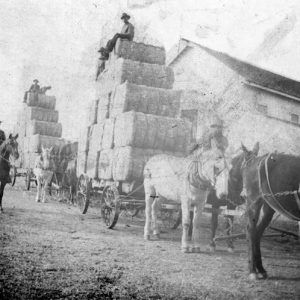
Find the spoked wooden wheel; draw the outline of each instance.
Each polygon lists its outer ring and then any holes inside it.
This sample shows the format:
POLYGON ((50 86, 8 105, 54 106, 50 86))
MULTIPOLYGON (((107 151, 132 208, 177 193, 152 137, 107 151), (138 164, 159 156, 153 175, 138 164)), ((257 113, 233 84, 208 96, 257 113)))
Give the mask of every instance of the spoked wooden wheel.
POLYGON ((28 192, 30 190, 31 176, 31 171, 32 170, 28 169, 25 175, 25 187, 28 192))
POLYGON ((117 223, 120 211, 120 198, 118 190, 114 185, 110 186, 106 186, 103 191, 101 198, 101 215, 104 222, 106 226, 110 229, 112 229, 116 224, 117 223))
POLYGON ((16 181, 17 171, 16 167, 14 166, 13 165, 10 169, 11 187, 12 186, 14 186, 16 181))
POLYGON ((88 176, 82 174, 79 178, 77 184, 77 191, 76 198, 74 199, 75 204, 77 205, 80 210, 82 214, 85 214, 87 212, 89 204, 90 198, 91 188, 91 184, 90 180, 88 176))

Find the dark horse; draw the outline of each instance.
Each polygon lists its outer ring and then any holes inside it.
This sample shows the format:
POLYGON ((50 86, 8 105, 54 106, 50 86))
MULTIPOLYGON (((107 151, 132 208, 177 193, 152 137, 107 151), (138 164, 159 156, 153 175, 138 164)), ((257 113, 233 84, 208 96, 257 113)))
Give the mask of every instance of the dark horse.
POLYGON ((18 138, 18 134, 14 137, 10 134, 7 140, 3 141, 1 145, 0 146, 0 183, 1 181, 0 188, 0 212, 3 212, 2 203, 3 192, 6 184, 9 182, 9 178, 10 164, 9 160, 10 156, 14 156, 14 160, 19 158, 17 138, 18 138))
POLYGON ((232 164, 232 168, 233 172, 230 174, 230 178, 235 185, 241 187, 241 181, 245 192, 247 206, 246 210, 247 220, 248 254, 249 279, 253 280, 259 278, 267 278, 267 273, 263 266, 261 255, 260 242, 264 231, 271 221, 275 211, 291 219, 298 221, 300 220, 300 191, 299 187, 300 179, 300 157, 278 153, 267 154, 259 157, 242 146, 243 153, 232 164))

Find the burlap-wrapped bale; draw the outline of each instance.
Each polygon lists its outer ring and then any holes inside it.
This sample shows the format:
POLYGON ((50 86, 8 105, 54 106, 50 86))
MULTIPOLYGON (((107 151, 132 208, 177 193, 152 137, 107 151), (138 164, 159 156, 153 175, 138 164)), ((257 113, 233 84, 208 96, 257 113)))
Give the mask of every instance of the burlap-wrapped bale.
POLYGON ((165 65, 166 56, 165 49, 161 47, 156 47, 151 45, 147 45, 143 43, 138 43, 126 40, 119 39, 113 52, 110 59, 123 58, 152 64, 165 65))
POLYGON ((30 120, 27 125, 27 130, 26 134, 29 136, 31 135, 38 134, 50 136, 55 137, 61 137, 62 135, 62 127, 61 123, 46 122, 42 121, 30 120))
POLYGON ((112 63, 107 65, 107 72, 103 73, 100 82, 110 82, 114 81, 115 84, 121 84, 127 81, 134 84, 143 85, 161 88, 171 89, 173 85, 174 79, 174 75, 173 71, 170 67, 154 64, 143 63, 127 59, 119 58, 112 63))
POLYGON ((102 149, 109 149, 113 148, 114 144, 114 133, 115 119, 113 118, 109 118, 111 119, 106 119, 104 123, 104 128, 102 140, 102 149))
POLYGON ((35 120, 39 121, 52 122, 57 123, 58 121, 58 111, 47 109, 42 108, 38 107, 27 107, 26 114, 26 119, 29 120, 35 120))
POLYGON ((105 121, 105 119, 109 117, 109 113, 111 98, 112 93, 110 92, 106 93, 103 93, 99 98, 98 110, 97 115, 97 123, 100 123, 105 121))
POLYGON ((111 180, 113 178, 112 174, 113 162, 114 162, 113 157, 114 150, 112 149, 105 149, 100 152, 100 155, 98 167, 98 177, 101 179, 107 180, 111 180))
POLYGON ((85 174, 87 170, 87 162, 88 152, 86 151, 82 151, 84 152, 78 152, 77 161, 77 174, 78 178, 81 174, 85 174))
POLYGON ((82 128, 80 131, 80 137, 78 145, 78 151, 81 152, 87 152, 89 149, 90 138, 91 130, 91 126, 89 126, 82 128))
POLYGON ((186 153, 188 144, 190 143, 191 135, 191 123, 186 120, 144 114, 142 113, 131 111, 118 115, 115 122, 114 139, 114 143, 115 147, 119 147, 128 146, 147 149, 160 149, 164 151, 181 152, 186 153))
POLYGON ((91 178, 93 179, 97 179, 98 177, 98 167, 99 161, 100 151, 98 151, 94 152, 90 150, 88 153, 87 158, 86 170, 86 174, 91 178))
POLYGON ((104 130, 104 123, 101 123, 91 126, 90 140, 89 151, 96 152, 101 150, 102 148, 102 141, 104 130))
POLYGON ((149 158, 158 153, 152 149, 145 149, 129 147, 121 147, 119 148, 115 148, 113 154, 113 179, 117 181, 129 181, 138 180, 143 181, 143 173, 144 167, 149 158))
POLYGON ((42 94, 28 93, 27 101, 27 105, 30 106, 35 106, 48 109, 54 110, 55 108, 56 102, 56 98, 53 96, 49 96, 42 94))
POLYGON ((65 140, 61 138, 48 136, 37 134, 35 134, 29 138, 29 142, 28 146, 29 152, 39 152, 41 151, 41 147, 48 148, 53 147, 53 151, 57 152, 65 143, 65 140))
POLYGON ((98 99, 96 100, 92 100, 89 105, 88 108, 88 125, 92 125, 97 123, 97 119, 98 107, 99 100, 98 99))
POLYGON ((137 112, 142 112, 148 114, 160 115, 165 116, 174 117, 179 116, 181 91, 175 90, 157 88, 140 85, 132 84, 127 82, 123 84, 118 86, 114 95, 113 99, 113 103, 110 116, 116 116, 121 113, 133 110, 137 112))

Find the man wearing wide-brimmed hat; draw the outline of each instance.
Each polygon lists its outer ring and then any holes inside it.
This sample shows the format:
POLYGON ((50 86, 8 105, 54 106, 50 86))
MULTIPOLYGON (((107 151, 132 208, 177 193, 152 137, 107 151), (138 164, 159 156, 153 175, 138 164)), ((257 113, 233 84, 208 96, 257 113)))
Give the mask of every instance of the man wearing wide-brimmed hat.
POLYGON ((215 146, 218 149, 223 153, 225 153, 225 152, 228 147, 228 142, 227 138, 223 135, 224 126, 224 122, 219 116, 215 115, 212 120, 210 127, 210 140, 211 138, 210 146, 213 147, 215 146))
POLYGON ((33 93, 39 93, 40 91, 40 85, 38 83, 40 82, 36 79, 34 79, 33 82, 33 84, 31 85, 29 90, 25 92, 24 98, 23 102, 26 102, 28 93, 30 92, 33 93))
POLYGON ((123 13, 121 17, 121 20, 123 20, 124 24, 120 33, 115 34, 113 38, 107 42, 106 47, 102 47, 97 51, 102 54, 101 55, 100 59, 99 57, 100 62, 98 66, 96 79, 97 79, 99 75, 103 70, 101 71, 105 65, 105 59, 106 61, 109 57, 109 53, 112 52, 115 46, 118 39, 118 38, 127 40, 132 41, 134 36, 134 27, 129 21, 130 17, 127 13, 123 13))

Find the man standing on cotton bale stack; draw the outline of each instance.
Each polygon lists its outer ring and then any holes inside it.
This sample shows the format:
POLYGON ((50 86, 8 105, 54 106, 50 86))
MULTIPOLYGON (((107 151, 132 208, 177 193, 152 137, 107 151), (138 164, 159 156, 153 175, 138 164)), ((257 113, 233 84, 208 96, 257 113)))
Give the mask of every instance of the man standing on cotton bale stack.
POLYGON ((124 24, 122 28, 121 33, 116 33, 112 39, 108 41, 105 48, 102 47, 97 51, 101 53, 101 57, 99 58, 100 62, 98 66, 96 78, 96 81, 100 73, 104 70, 105 66, 105 62, 109 57, 109 53, 112 52, 115 46, 118 39, 118 38, 127 40, 132 41, 134 36, 134 26, 129 22, 130 16, 129 14, 123 13, 120 19, 124 21, 124 24))
POLYGON ((35 93, 39 93, 40 91, 40 85, 37 83, 40 82, 36 79, 32 81, 34 82, 33 83, 28 91, 25 92, 24 98, 23 102, 26 102, 28 93, 30 92, 35 93))

